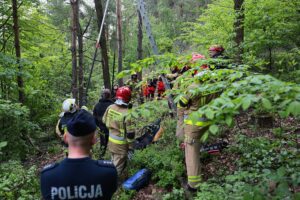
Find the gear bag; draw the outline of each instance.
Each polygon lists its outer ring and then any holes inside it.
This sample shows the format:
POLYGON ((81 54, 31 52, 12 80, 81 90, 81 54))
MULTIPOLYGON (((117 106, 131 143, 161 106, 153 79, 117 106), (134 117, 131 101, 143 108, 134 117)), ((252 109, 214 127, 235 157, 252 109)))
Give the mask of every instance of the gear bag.
MULTIPOLYGON (((142 132, 142 136, 141 136, 137 138, 136 139, 133 145, 133 148, 136 149, 143 149, 154 141, 154 139, 157 133, 162 134, 162 130, 160 126, 161 120, 162 119, 157 119, 157 120, 149 125, 143 127, 142 132)), ((158 140, 157 136, 155 141, 158 140)))
POLYGON ((140 170, 128 179, 123 183, 123 188, 126 190, 138 190, 144 187, 149 184, 151 177, 151 171, 145 168, 141 170, 140 170))

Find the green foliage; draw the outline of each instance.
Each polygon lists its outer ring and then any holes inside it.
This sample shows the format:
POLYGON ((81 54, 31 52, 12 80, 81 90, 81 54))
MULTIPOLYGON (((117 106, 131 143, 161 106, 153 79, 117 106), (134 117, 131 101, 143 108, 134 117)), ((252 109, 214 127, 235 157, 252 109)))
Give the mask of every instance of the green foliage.
POLYGON ((299 167, 299 161, 295 142, 287 143, 287 141, 292 141, 295 136, 290 136, 285 140, 270 139, 264 137, 250 138, 243 135, 239 135, 235 138, 236 144, 231 146, 228 150, 233 155, 238 157, 235 162, 238 169, 229 175, 221 174, 221 176, 212 178, 200 185, 200 192, 198 192, 196 199, 268 199, 292 199, 296 197, 296 193, 291 192, 291 189, 299 185, 300 178, 299 167))
POLYGON ((19 158, 24 158, 30 152, 31 148, 28 144, 28 137, 32 136, 39 131, 39 127, 35 124, 29 121, 29 112, 28 108, 17 103, 12 103, 9 101, 0 100, 0 119, 1 123, 0 136, 0 141, 8 143, 1 150, 2 154, 0 156, 1 160, 6 160, 12 158, 12 157, 16 159, 19 158))
POLYGON ((1 164, 0 171, 0 198, 8 200, 21 200, 36 199, 40 199, 40 190, 39 183, 37 179, 37 170, 35 166, 30 167, 29 169, 25 169, 19 162, 15 161, 9 161, 9 162, 1 164))
POLYGON ((145 168, 149 168, 152 172, 152 180, 156 181, 158 186, 164 187, 177 186, 180 184, 178 178, 182 176, 184 171, 183 164, 183 152, 178 148, 175 147, 178 145, 174 136, 175 132, 174 128, 175 126, 174 120, 168 120, 163 123, 164 130, 163 137, 155 144, 151 145, 145 149, 141 150, 135 152, 133 159, 129 165, 131 168, 131 174, 135 173, 138 169, 145 168))
POLYGON ((184 199, 184 192, 183 188, 177 189, 178 188, 173 188, 172 192, 170 193, 168 193, 163 196, 163 200, 180 200, 184 199))
POLYGON ((169 109, 166 100, 156 100, 154 101, 147 102, 137 107, 132 109, 129 113, 127 119, 131 119, 135 125, 138 129, 143 127, 143 126, 147 125, 151 122, 155 121, 156 119, 161 118, 169 114, 169 109))
MULTIPOLYGON (((298 9, 300 5, 298 0, 285 1, 277 0, 245 0, 243 5, 244 9, 244 41, 242 45, 244 49, 244 63, 256 69, 281 72, 289 72, 299 70, 300 63, 299 50, 299 30, 300 30, 298 9)), ((193 46, 201 52, 206 54, 208 46, 215 44, 222 44, 227 49, 227 53, 234 57, 236 49, 234 45, 233 39, 235 35, 233 27, 234 23, 236 17, 232 0, 214 0, 202 13, 197 22, 187 22, 183 29, 184 33, 178 38, 184 40, 193 46)))
POLYGON ((121 200, 125 200, 132 199, 136 193, 136 191, 132 190, 124 190, 123 188, 119 188, 115 194, 114 193, 113 199, 121 200))
MULTIPOLYGON (((194 95, 202 95, 208 93, 213 93, 216 91, 223 91, 220 97, 203 106, 189 116, 191 120, 196 122, 198 118, 204 116, 214 123, 209 128, 210 134, 215 135, 218 133, 219 129, 215 124, 221 124, 229 126, 232 126, 234 121, 234 116, 242 110, 247 110, 251 107, 256 114, 270 113, 283 117, 287 117, 291 115, 295 117, 300 116, 300 87, 296 84, 283 82, 269 75, 258 74, 247 71, 247 67, 241 66, 233 69, 222 69, 211 71, 207 71, 205 75, 201 77, 200 81, 197 76, 193 78, 188 78, 188 75, 183 75, 187 77, 176 93, 174 91, 173 94, 178 94, 174 101, 177 101, 182 93, 189 92, 194 95), (201 87, 199 87, 186 91, 187 86, 194 82, 200 82, 201 87), (201 82, 204 78, 206 82, 201 82)), ((205 133, 205 138, 201 139, 207 139, 207 135, 205 133)))

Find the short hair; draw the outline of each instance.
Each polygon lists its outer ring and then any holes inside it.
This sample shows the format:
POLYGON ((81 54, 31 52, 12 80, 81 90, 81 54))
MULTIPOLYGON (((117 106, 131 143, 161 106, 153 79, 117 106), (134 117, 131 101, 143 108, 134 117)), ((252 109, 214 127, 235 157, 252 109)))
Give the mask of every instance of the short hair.
POLYGON ((104 99, 109 99, 111 96, 111 91, 108 89, 103 89, 101 94, 101 98, 104 99))

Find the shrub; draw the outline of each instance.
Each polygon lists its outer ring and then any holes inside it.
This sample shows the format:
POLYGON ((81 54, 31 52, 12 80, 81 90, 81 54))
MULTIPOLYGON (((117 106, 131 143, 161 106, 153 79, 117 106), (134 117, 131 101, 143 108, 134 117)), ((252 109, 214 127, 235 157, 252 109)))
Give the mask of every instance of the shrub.
POLYGON ((31 136, 32 136, 40 129, 37 125, 29 121, 29 112, 28 108, 18 103, 13 103, 9 101, 0 100, 0 142, 7 142, 7 145, 1 149, 2 154, 0 156, 0 160, 7 160, 11 158, 17 159, 21 158, 22 159, 29 153, 32 149, 27 142, 29 141, 31 136))
POLYGON ((9 162, 1 164, 0 171, 0 199, 13 200, 36 199, 40 199, 39 187, 39 183, 37 179, 37 167, 33 166, 26 170, 20 163, 16 161, 9 161, 9 162))

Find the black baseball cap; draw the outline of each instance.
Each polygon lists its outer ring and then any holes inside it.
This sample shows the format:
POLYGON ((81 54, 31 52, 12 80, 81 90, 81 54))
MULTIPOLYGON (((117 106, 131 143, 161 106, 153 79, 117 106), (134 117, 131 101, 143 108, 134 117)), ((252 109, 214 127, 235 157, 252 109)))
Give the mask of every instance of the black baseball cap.
POLYGON ((90 134, 96 130, 96 126, 95 119, 92 114, 91 115, 88 111, 81 109, 67 124, 67 129, 70 134, 74 136, 79 137, 85 136, 90 134))

